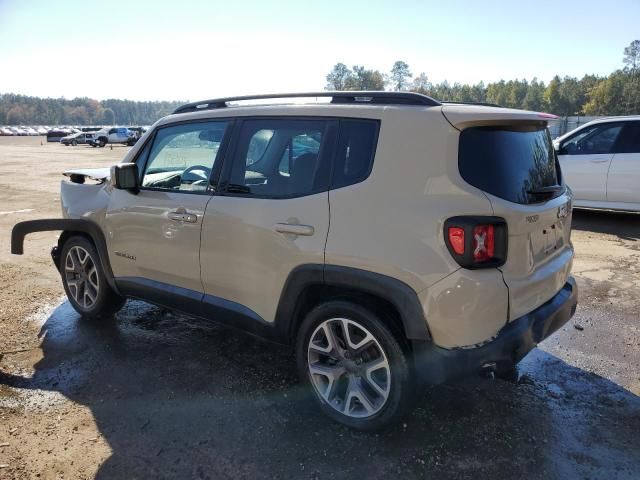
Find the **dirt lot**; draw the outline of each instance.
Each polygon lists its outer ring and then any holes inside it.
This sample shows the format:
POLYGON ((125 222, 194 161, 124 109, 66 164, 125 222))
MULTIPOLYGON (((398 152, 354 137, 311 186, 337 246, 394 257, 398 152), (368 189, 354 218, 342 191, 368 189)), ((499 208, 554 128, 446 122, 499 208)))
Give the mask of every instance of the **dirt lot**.
POLYGON ((564 478, 640 478, 640 216, 576 212, 573 237, 577 253, 574 269, 580 288, 580 306, 574 319, 521 363, 519 383, 478 377, 458 384, 430 389, 418 402, 418 408, 400 424, 381 434, 360 434, 328 422, 297 388, 291 351, 222 328, 139 302, 129 302, 115 320, 99 323, 81 321, 62 297, 62 287, 48 254, 56 233, 37 233, 28 238, 24 257, 9 255, 9 231, 16 221, 59 216, 59 172, 74 166, 106 166, 114 163, 126 153, 126 147, 99 149, 40 143, 41 137, 0 138, 0 478, 342 478, 564 478))

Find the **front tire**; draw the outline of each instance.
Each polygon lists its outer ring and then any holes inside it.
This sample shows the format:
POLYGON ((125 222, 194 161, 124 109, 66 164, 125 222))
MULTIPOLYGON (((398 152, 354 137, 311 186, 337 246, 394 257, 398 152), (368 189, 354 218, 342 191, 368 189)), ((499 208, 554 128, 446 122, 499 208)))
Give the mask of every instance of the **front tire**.
POLYGON ((73 308, 84 317, 93 318, 101 318, 111 316, 121 309, 127 299, 117 294, 109 285, 97 252, 92 242, 81 236, 72 236, 63 244, 60 260, 60 268, 64 289, 68 299, 73 308))
POLYGON ((371 311, 349 301, 335 300, 322 304, 314 309, 305 317, 299 331, 296 344, 297 363, 301 381, 310 388, 315 399, 324 413, 336 421, 357 430, 379 430, 401 416, 410 399, 409 368, 406 356, 398 341, 382 319, 371 311))

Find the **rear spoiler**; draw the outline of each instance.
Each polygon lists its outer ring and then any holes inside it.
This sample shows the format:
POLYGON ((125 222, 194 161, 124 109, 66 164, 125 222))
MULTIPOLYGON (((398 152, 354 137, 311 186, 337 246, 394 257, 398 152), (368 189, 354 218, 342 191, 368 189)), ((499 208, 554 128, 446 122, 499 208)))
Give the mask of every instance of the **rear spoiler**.
POLYGON ((557 119, 558 117, 548 113, 534 112, 530 111, 489 106, 458 104, 445 104, 442 108, 442 113, 450 124, 455 128, 459 130, 475 126, 525 125, 530 125, 543 127, 547 126, 548 121, 557 119))

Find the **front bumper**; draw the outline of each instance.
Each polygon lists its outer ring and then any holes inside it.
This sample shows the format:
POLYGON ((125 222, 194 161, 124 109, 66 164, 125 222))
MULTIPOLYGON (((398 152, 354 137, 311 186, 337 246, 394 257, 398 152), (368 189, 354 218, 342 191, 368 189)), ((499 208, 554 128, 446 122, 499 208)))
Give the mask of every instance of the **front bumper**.
POLYGON ((479 372, 487 365, 515 364, 524 358, 539 343, 564 325, 575 314, 578 294, 575 281, 571 276, 562 289, 551 299, 533 311, 509 323, 501 329, 493 340, 478 347, 445 349, 426 342, 413 342, 415 369, 419 379, 428 384, 440 384, 479 372))

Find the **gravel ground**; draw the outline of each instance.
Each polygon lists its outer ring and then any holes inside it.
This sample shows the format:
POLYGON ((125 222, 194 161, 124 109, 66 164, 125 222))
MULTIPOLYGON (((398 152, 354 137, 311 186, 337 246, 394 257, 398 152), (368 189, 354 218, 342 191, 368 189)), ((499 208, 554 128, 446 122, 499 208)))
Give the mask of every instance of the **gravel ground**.
POLYGON ((0 365, 0 478, 352 478, 356 475, 371 478, 630 478, 640 478, 640 300, 640 216, 586 212, 575 212, 573 239, 577 254, 573 270, 580 288, 580 304, 575 318, 522 361, 518 383, 480 377, 428 390, 417 401, 417 408, 399 424, 380 434, 357 433, 327 421, 297 386, 292 351, 205 322, 132 300, 115 319, 101 323, 82 321, 63 299, 60 281, 48 255, 56 233, 40 233, 29 236, 24 257, 9 255, 9 230, 16 221, 59 216, 59 172, 73 166, 105 166, 116 162, 127 150, 123 147, 97 149, 40 143, 40 137, 0 138, 0 365))

